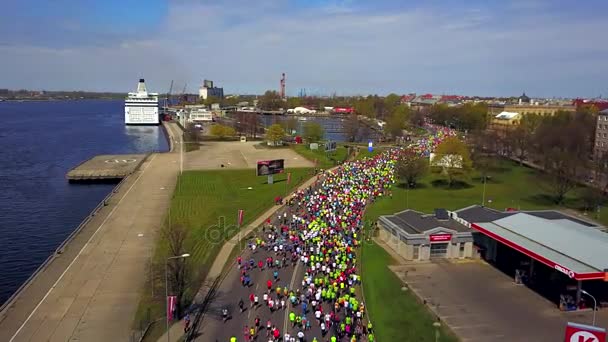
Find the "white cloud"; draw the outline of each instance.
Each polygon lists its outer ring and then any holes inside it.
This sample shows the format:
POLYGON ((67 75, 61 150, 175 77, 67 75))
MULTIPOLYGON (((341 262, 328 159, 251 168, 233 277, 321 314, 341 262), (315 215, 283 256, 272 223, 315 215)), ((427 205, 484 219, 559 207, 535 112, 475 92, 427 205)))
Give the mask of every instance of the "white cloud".
POLYGON ((517 94, 523 89, 539 95, 595 95, 602 75, 608 74, 608 47, 601 44, 603 32, 608 31, 608 23, 597 18, 561 18, 530 12, 508 20, 486 9, 474 8, 457 11, 418 8, 387 12, 358 12, 347 2, 331 3, 320 10, 311 8, 296 10, 288 8, 284 1, 249 2, 244 0, 236 3, 198 2, 173 2, 170 7, 160 35, 116 42, 115 47, 101 48, 90 47, 40 50, 35 47, 3 47, 0 61, 0 72, 19 86, 52 88, 54 84, 74 84, 73 88, 129 90, 138 77, 145 76, 153 89, 161 91, 173 80, 190 83, 189 91, 193 92, 203 78, 213 79, 228 92, 262 92, 267 88, 277 89, 280 72, 287 72, 287 89, 295 95, 300 88, 315 89, 329 93, 377 93, 417 91, 474 94, 517 94))

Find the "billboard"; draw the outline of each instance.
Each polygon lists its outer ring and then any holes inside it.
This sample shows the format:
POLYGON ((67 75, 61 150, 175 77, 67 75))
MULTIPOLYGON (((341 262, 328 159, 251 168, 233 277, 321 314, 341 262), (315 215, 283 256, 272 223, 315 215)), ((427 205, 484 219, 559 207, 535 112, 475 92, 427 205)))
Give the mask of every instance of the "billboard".
POLYGON ((276 174, 284 172, 284 159, 276 159, 278 160, 257 161, 257 167, 256 172, 258 176, 264 176, 276 174))
POLYGON ((334 141, 330 141, 325 144, 325 151, 328 152, 335 151, 337 146, 337 143, 334 141))
POLYGON ((606 329, 588 325, 569 322, 568 321, 565 332, 565 337, 564 342, 606 342, 606 329))

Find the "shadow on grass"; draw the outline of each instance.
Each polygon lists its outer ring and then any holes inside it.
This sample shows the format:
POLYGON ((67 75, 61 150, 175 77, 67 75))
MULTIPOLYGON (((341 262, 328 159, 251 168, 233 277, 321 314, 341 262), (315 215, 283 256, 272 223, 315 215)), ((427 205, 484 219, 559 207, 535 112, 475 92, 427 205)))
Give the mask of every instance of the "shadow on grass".
POLYGON ((431 183, 433 187, 442 189, 447 190, 455 190, 468 189, 473 187, 473 185, 467 183, 462 181, 453 181, 451 185, 449 184, 447 180, 440 179, 436 179, 431 182, 431 183))
MULTIPOLYGON (((409 190, 425 189, 429 187, 428 184, 424 183, 416 183, 414 186, 410 185, 409 190)), ((396 185, 396 187, 402 189, 406 189, 408 188, 406 184, 407 183, 400 183, 396 185)))
MULTIPOLYGON (((501 179, 492 176, 487 176, 486 181, 487 184, 499 184, 504 182, 500 180, 501 179)), ((483 177, 479 176, 480 177, 472 177, 471 180, 476 183, 483 184, 483 177)))
POLYGON ((502 165, 495 165, 497 166, 492 166, 488 168, 488 171, 494 173, 506 173, 512 171, 513 166, 510 167, 502 165))
MULTIPOLYGON (((525 200, 540 206, 548 206, 546 207, 558 205, 557 204, 554 196, 547 194, 533 194, 535 195, 528 196, 525 200)), ((567 199, 560 205, 567 205, 568 201, 567 199)))

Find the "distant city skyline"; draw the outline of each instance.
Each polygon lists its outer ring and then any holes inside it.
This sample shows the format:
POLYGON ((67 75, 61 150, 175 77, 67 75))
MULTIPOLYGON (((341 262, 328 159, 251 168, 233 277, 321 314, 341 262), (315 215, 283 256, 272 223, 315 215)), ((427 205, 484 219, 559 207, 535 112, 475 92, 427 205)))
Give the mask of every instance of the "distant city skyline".
POLYGON ((171 80, 175 81, 174 90, 181 91, 185 83, 189 93, 196 93, 203 79, 211 79, 227 93, 260 94, 267 90, 278 90, 282 71, 287 75, 287 95, 296 96, 303 87, 309 93, 347 95, 423 93, 489 96, 519 96, 523 92, 533 97, 595 97, 608 94, 608 45, 604 44, 608 23, 605 19, 608 3, 598 0, 573 2, 562 0, 511 0, 502 2, 437 0, 419 2, 390 0, 369 1, 351 0, 230 0, 218 3, 205 0, 147 0, 144 5, 136 0, 81 1, 71 0, 46 1, 24 0, 4 3, 5 16, 0 23, 0 88, 43 90, 73 90, 123 92, 134 91, 138 78, 145 78, 150 90, 163 93, 168 91, 171 80))

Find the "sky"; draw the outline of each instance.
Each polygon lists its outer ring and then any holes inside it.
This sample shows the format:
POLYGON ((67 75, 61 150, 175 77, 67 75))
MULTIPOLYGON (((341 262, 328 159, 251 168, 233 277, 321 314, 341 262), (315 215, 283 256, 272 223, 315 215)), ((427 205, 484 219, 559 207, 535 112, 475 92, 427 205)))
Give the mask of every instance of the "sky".
POLYGON ((298 95, 303 88, 308 95, 347 95, 425 93, 491 96, 518 96, 523 92, 534 97, 587 97, 608 96, 608 21, 606 17, 608 2, 604 0, 500 0, 432 0, 420 1, 398 0, 138 0, 3 0, 3 17, 0 21, 0 88, 50 90, 133 91, 139 78, 145 78, 150 91, 167 92, 172 79, 178 92, 196 93, 203 79, 211 79, 227 93, 253 94, 278 89, 281 73, 286 72, 287 95, 298 95))

